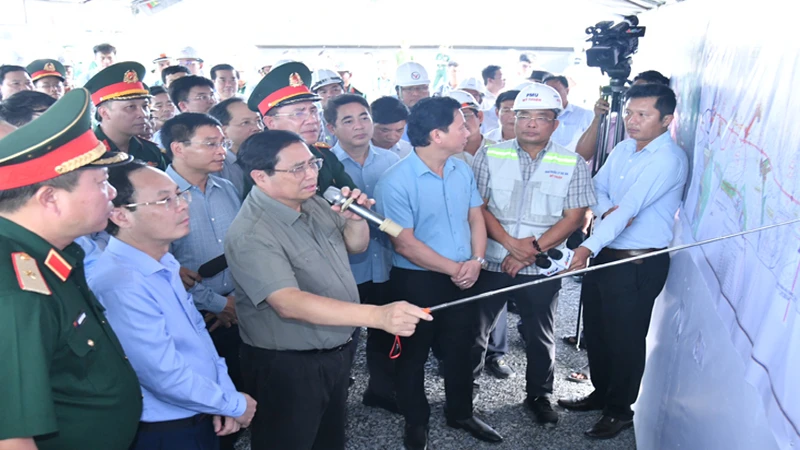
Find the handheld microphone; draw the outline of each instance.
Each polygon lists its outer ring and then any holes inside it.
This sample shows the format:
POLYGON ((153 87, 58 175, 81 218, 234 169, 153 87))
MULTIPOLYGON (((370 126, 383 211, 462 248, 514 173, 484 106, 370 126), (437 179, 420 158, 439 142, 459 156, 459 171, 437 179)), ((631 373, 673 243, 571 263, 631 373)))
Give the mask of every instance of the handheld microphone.
POLYGON ((198 269, 198 273, 201 277, 206 278, 210 278, 225 270, 228 266, 226 258, 224 254, 212 259, 201 265, 198 269))
POLYGON ((398 224, 389 219, 385 218, 371 210, 355 203, 355 197, 347 198, 342 195, 340 189, 330 185, 323 194, 323 198, 333 205, 340 205, 342 211, 348 210, 370 222, 378 226, 379 229, 393 237, 398 237, 403 228, 398 224))

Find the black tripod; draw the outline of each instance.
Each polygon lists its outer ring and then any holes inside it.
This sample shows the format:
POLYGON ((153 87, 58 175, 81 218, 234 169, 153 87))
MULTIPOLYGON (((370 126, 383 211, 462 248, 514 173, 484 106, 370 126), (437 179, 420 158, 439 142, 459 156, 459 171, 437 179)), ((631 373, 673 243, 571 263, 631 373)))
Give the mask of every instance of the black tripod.
MULTIPOLYGON (((611 149, 624 139, 624 128, 622 111, 624 100, 624 95, 627 89, 626 85, 629 69, 623 78, 611 78, 609 85, 601 88, 601 95, 610 102, 610 111, 603 116, 598 128, 596 145, 592 168, 592 176, 596 175, 606 160, 611 149)), ((579 300, 579 306, 575 338, 575 348, 580 350, 582 309, 583 305, 579 300)))

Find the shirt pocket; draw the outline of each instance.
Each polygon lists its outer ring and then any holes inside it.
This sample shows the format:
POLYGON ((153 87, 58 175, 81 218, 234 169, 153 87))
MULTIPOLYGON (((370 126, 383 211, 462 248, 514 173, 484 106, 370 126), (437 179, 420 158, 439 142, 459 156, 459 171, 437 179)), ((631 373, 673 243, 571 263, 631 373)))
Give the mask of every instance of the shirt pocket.
POLYGON ((562 216, 569 185, 569 179, 565 177, 561 179, 544 178, 541 182, 537 190, 534 186, 533 194, 531 197, 531 213, 536 216, 543 216, 560 217, 562 216))
POLYGON ((337 282, 336 274, 324 255, 315 248, 308 248, 303 250, 297 255, 291 258, 291 264, 299 289, 303 291, 318 295, 327 296, 337 282))

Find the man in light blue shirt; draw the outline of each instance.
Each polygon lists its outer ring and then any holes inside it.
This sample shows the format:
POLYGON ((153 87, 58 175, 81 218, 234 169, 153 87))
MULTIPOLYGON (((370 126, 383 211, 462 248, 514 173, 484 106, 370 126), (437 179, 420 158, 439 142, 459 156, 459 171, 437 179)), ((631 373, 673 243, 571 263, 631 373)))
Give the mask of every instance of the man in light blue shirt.
POLYGON ((559 126, 551 136, 551 140, 560 145, 575 152, 578 141, 583 134, 590 126, 594 118, 594 112, 577 106, 568 102, 569 86, 567 78, 563 76, 550 76, 544 79, 544 84, 553 88, 558 92, 562 99, 563 111, 558 115, 559 126))
MULTIPOLYGON (((631 138, 617 145, 594 179, 598 202, 592 209, 599 220, 591 236, 576 249, 571 269, 583 269, 589 256, 593 258, 591 264, 596 265, 648 253, 668 246, 673 238, 674 217, 680 205, 688 172, 687 154, 671 139, 668 130, 676 105, 675 93, 668 87, 657 83, 631 87, 626 94, 625 127, 631 138)), ((559 404, 571 410, 603 410, 603 416, 585 435, 599 439, 612 438, 633 424, 633 412, 630 407, 636 400, 645 364, 646 346, 645 342, 654 301, 664 287, 668 273, 670 260, 668 253, 585 274, 580 300, 584 303, 585 330, 592 383, 595 389, 588 397, 572 400, 560 400, 559 404)))
POLYGON ((137 163, 132 163, 112 172, 109 181, 122 194, 117 196, 107 230, 112 236, 107 247, 87 275, 89 285, 105 308, 108 320, 115 329, 141 384, 144 407, 134 449, 164 448, 193 450, 218 448, 218 436, 228 435, 249 424, 255 412, 255 400, 237 391, 228 375, 225 361, 219 357, 205 327, 205 323, 182 284, 177 260, 168 252, 171 242, 189 233, 189 191, 183 191, 162 171, 137 163))
MULTIPOLYGON (((483 265, 487 236, 481 209, 483 202, 478 192, 473 172, 465 162, 451 157, 463 151, 469 134, 460 103, 449 97, 434 97, 420 100, 412 109, 408 119, 408 129, 414 151, 384 173, 375 190, 377 211, 404 228, 397 238, 391 238, 394 249, 390 283, 392 294, 422 307, 429 307, 470 295, 483 265)), ((427 449, 430 412, 424 389, 424 366, 430 349, 436 339, 443 353, 447 420, 449 426, 466 430, 478 439, 490 442, 502 442, 502 436, 473 414, 471 350, 478 318, 478 309, 474 302, 440 312, 434 322, 418 325, 415 335, 402 341, 402 352, 396 360, 396 393, 398 408, 405 418, 405 444, 407 449, 427 449)))
MULTIPOLYGON (((190 192, 193 200, 189 207, 191 233, 170 244, 170 251, 185 271, 197 272, 200 266, 224 253, 224 238, 241 206, 239 193, 231 182, 215 175, 223 165, 231 143, 224 135, 219 122, 209 115, 196 113, 184 113, 167 121, 162 129, 165 143, 172 160, 166 172, 178 186, 180 190, 190 192)), ((239 359, 241 343, 235 310, 234 283, 230 272, 227 268, 216 274, 203 279, 197 274, 195 283, 189 290, 197 308, 210 323, 209 331, 218 353, 228 362, 228 372, 236 387, 241 390, 242 380, 239 359)), ((223 440, 223 448, 233 448, 234 438, 227 438, 223 440)))
MULTIPOLYGON (((325 122, 330 132, 336 136, 338 142, 331 150, 343 164, 346 172, 360 190, 372 199, 379 177, 401 158, 388 150, 380 149, 372 145, 373 125, 369 105, 364 97, 356 94, 344 94, 329 100, 324 110, 325 122)), ((390 303, 387 289, 392 251, 388 236, 370 223, 370 240, 366 252, 348 255, 350 264, 358 289, 361 304, 383 305, 390 303)), ((367 344, 367 365, 370 377, 363 399, 364 405, 381 407, 394 413, 398 412, 394 398, 393 366, 386 350, 392 346, 392 336, 381 330, 369 329, 367 344)), ((356 329, 356 339, 360 330, 356 329)))

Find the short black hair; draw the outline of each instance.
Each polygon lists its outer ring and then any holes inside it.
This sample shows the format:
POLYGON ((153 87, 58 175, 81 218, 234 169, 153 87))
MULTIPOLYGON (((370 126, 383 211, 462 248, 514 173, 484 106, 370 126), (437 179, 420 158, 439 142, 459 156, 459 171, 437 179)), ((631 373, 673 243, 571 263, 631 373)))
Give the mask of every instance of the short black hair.
POLYGON ((496 75, 497 71, 501 70, 501 67, 497 65, 489 65, 483 69, 481 73, 484 83, 487 84, 489 79, 493 79, 496 75))
POLYGON ((401 121, 406 121, 408 118, 409 112, 407 107, 396 97, 385 96, 379 98, 372 102, 370 108, 372 112, 373 123, 378 124, 392 124, 401 121))
POLYGON ((338 118, 338 108, 351 103, 357 103, 365 107, 368 113, 371 113, 369 104, 364 97, 354 94, 342 94, 328 100, 326 107, 324 108, 323 115, 326 123, 330 124, 334 124, 338 118))
MULTIPOLYGON (((112 202, 115 207, 120 207, 127 204, 135 203, 134 195, 135 191, 130 179, 131 174, 149 166, 144 162, 137 159, 129 163, 119 166, 111 167, 108 172, 108 183, 116 189, 117 194, 112 202)), ((119 228, 113 221, 109 219, 105 231, 112 236, 116 236, 119 232, 119 228)), ((129 211, 135 211, 137 207, 129 207, 129 211)))
POLYGON ((636 85, 629 88, 625 95, 625 101, 637 98, 648 98, 652 97, 656 98, 655 107, 659 112, 661 120, 664 116, 674 114, 677 102, 675 93, 671 88, 662 84, 653 83, 651 84, 636 85))
POLYGON ((18 71, 27 73, 26 68, 16 65, 0 65, 0 84, 4 83, 5 76, 9 73, 18 72, 18 71))
POLYGON ((93 52, 95 55, 99 53, 107 54, 111 53, 116 54, 116 48, 112 45, 107 43, 103 43, 97 45, 93 47, 93 52))
POLYGON ((161 75, 162 83, 166 86, 166 80, 167 76, 173 75, 179 73, 185 73, 188 75, 192 74, 187 67, 178 65, 173 66, 169 66, 165 68, 161 71, 161 75))
POLYGON ((530 73, 529 79, 532 80, 539 82, 543 82, 544 79, 553 75, 549 72, 542 70, 532 70, 531 75, 530 73))
POLYGON ((216 119, 207 114, 186 112, 178 115, 166 121, 161 129, 161 142, 171 160, 174 157, 170 146, 174 142, 184 142, 189 141, 193 138, 197 128, 204 126, 216 126, 221 127, 220 122, 216 119))
POLYGON ((189 75, 173 81, 169 88, 169 92, 170 98, 175 106, 178 107, 180 102, 184 102, 188 100, 190 90, 195 87, 209 87, 213 91, 215 88, 213 82, 205 77, 194 75, 189 75))
POLYGON ((167 89, 163 86, 150 86, 149 91, 150 95, 154 97, 154 96, 164 94, 168 94, 168 93, 167 89))
POLYGON ((212 80, 215 81, 217 77, 217 72, 221 70, 228 70, 234 72, 238 79, 238 73, 231 64, 219 64, 214 66, 213 66, 210 71, 210 75, 212 80))
POLYGON ((28 90, 15 93, 0 103, 0 118, 17 127, 20 127, 32 121, 34 113, 41 113, 45 111, 57 101, 49 95, 36 91, 26 91, 28 90))
POLYGON ((526 54, 522 53, 519 58, 519 62, 524 62, 531 63, 531 61, 529 57, 526 54))
POLYGON ((515 100, 520 92, 519 90, 508 90, 499 94, 495 102, 495 107, 498 111, 500 109, 503 102, 511 100, 515 100))
POLYGON ((413 147, 425 147, 431 144, 430 137, 430 132, 437 129, 446 132, 454 120, 455 112, 461 110, 461 104, 456 100, 450 97, 431 97, 422 99, 412 107, 408 118, 407 127, 407 131, 410 143, 413 147))
POLYGON ((306 144, 300 135, 292 132, 281 130, 265 130, 248 137, 241 145, 237 157, 237 163, 252 181, 251 171, 256 170, 260 170, 265 172, 270 176, 274 174, 275 167, 278 162, 278 155, 280 151, 294 143, 306 144))
POLYGON ((660 84, 667 86, 671 85, 670 84, 670 80, 665 76, 659 72, 654 70, 650 70, 639 73, 633 80, 635 82, 639 80, 642 80, 649 84, 651 83, 660 84))
POLYGON ((549 81, 556 81, 560 83, 564 88, 569 88, 569 84, 568 80, 565 76, 557 75, 550 75, 543 79, 541 83, 546 83, 549 81))
POLYGON ((18 210, 28 202, 36 193, 41 188, 47 186, 72 192, 77 187, 82 169, 81 168, 42 182, 7 190, 0 190, 0 212, 7 213, 12 213, 18 210))
POLYGON ((238 103, 246 103, 243 98, 237 97, 232 97, 215 105, 207 114, 216 119, 224 126, 229 125, 232 118, 228 108, 231 104, 238 103))
POLYGON ((448 62, 447 67, 457 67, 459 66, 458 62, 452 60, 448 62))

